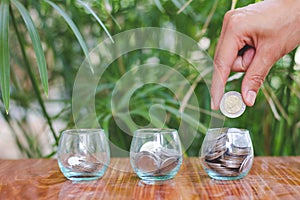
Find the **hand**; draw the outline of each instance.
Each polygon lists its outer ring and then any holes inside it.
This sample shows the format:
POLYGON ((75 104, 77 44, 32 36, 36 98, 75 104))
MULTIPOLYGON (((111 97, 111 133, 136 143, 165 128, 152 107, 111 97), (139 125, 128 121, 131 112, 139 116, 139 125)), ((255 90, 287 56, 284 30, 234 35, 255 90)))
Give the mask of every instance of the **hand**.
POLYGON ((267 75, 273 64, 286 54, 293 50, 300 42, 300 0, 266 0, 258 3, 249 5, 245 7, 227 12, 224 18, 221 35, 216 49, 214 61, 214 69, 211 88, 211 105, 212 109, 217 110, 219 106, 230 71, 241 72, 246 72, 242 82, 241 91, 244 101, 247 106, 253 106, 259 89, 263 83, 267 75), (245 46, 249 47, 241 56, 237 53, 245 46))

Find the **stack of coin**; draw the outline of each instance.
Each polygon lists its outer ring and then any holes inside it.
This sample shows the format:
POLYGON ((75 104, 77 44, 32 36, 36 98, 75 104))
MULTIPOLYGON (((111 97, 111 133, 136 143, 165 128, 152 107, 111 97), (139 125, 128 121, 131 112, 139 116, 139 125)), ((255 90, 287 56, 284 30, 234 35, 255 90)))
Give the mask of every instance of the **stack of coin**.
POLYGON ((203 164, 207 170, 211 170, 217 173, 222 176, 238 176, 247 169, 252 162, 253 157, 251 151, 251 146, 240 146, 236 144, 230 143, 228 136, 226 132, 222 133, 217 137, 215 141, 211 147, 209 147, 208 152, 203 158, 203 164))
POLYGON ((171 149, 157 145, 153 145, 153 141, 151 145, 150 146, 151 141, 149 144, 146 143, 141 147, 140 152, 136 153, 135 157, 134 158, 135 165, 138 170, 144 173, 150 173, 156 176, 164 175, 169 173, 174 169, 176 168, 179 163, 181 156, 176 150, 172 149, 171 149))

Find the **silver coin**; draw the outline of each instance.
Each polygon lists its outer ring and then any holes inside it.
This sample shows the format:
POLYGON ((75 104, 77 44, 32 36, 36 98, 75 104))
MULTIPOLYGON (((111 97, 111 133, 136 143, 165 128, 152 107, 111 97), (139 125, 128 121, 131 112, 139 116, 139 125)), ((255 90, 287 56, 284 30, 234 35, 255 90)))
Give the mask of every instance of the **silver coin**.
POLYGON ((225 168, 235 169, 239 169, 241 165, 241 163, 235 161, 225 160, 220 160, 222 164, 222 166, 227 167, 225 168))
POLYGON ((225 93, 222 98, 220 104, 220 111, 226 116, 230 118, 236 118, 243 114, 244 110, 245 112, 246 107, 245 103, 243 101, 242 97, 240 93, 235 91, 230 91, 226 93, 225 93))
POLYGON ((227 134, 228 128, 222 128, 221 132, 220 130, 220 135, 215 139, 218 140, 223 139, 225 136, 227 140, 227 134))
POLYGON ((160 143, 154 141, 150 141, 145 143, 141 146, 141 147, 139 151, 142 152, 142 151, 155 152, 159 152, 162 147, 160 143))
POLYGON ((221 152, 226 151, 226 147, 227 149, 226 144, 227 139, 226 137, 222 137, 214 143, 211 148, 208 149, 209 153, 221 152))
POLYGON ((248 169, 252 162, 253 157, 251 156, 247 156, 241 165, 239 169, 239 172, 243 172, 244 170, 248 169))
POLYGON ((83 172, 92 172, 97 171, 102 168, 103 164, 101 163, 85 162, 83 164, 82 162, 79 166, 83 172))
POLYGON ((102 168, 103 165, 104 164, 98 161, 87 160, 85 157, 79 157, 73 156, 75 157, 70 157, 68 160, 68 162, 70 166, 71 169, 72 167, 72 171, 81 172, 92 172, 97 171, 102 168))
POLYGON ((235 169, 230 169, 222 166, 220 167, 211 167, 210 169, 222 176, 231 176, 229 177, 238 176, 239 174, 239 172, 235 169))
POLYGON ((161 163, 160 168, 160 173, 165 174, 171 172, 175 167, 176 169, 179 159, 180 158, 172 157, 167 159, 166 159, 161 163))
POLYGON ((224 151, 219 151, 207 154, 206 156, 205 154, 205 159, 209 161, 214 160, 222 156, 226 151, 226 149, 222 150, 224 151))
POLYGON ((250 147, 244 148, 239 148, 232 146, 229 149, 228 147, 228 151, 227 154, 233 156, 246 156, 250 154, 251 153, 251 149, 250 147))
POLYGON ((221 163, 212 162, 206 161, 205 162, 208 167, 208 168, 216 170, 217 169, 224 169, 224 168, 221 164, 221 163))
POLYGON ((238 148, 246 148, 251 146, 251 141, 249 138, 245 137, 245 135, 240 133, 243 133, 238 129, 234 128, 230 128, 229 130, 230 136, 230 138, 232 145, 238 148))
POLYGON ((159 158, 152 153, 150 153, 146 151, 141 151, 143 152, 140 152, 136 155, 135 160, 136 167, 140 170, 146 173, 149 173, 157 171, 159 168, 159 158))
POLYGON ((226 152, 227 147, 226 146, 226 142, 222 143, 218 142, 218 144, 217 142, 211 150, 211 152, 217 152, 220 151, 218 152, 222 151, 223 153, 224 149, 226 152))
POLYGON ((237 156, 229 155, 226 153, 225 153, 220 160, 222 159, 224 161, 225 160, 234 161, 241 164, 244 160, 246 156, 237 156))
POLYGON ((223 163, 228 162, 232 163, 241 164, 245 158, 245 157, 230 156, 226 156, 226 154, 224 154, 219 160, 223 163))

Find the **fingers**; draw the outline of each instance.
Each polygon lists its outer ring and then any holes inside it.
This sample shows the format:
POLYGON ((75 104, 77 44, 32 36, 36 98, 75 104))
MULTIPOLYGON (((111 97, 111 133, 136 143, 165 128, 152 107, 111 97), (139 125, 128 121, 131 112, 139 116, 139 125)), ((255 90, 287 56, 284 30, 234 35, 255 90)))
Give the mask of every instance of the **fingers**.
POLYGON ((263 83, 269 71, 272 66, 272 61, 264 59, 265 57, 263 53, 258 53, 255 54, 255 55, 252 62, 248 68, 245 74, 242 84, 242 93, 243 99, 246 105, 249 106, 253 106, 255 102, 255 101, 258 91, 263 83))
MULTIPOLYGON (((230 72, 230 68, 227 68, 223 67, 223 69, 219 69, 222 67, 216 67, 215 66, 212 78, 211 93, 211 108, 214 110, 218 110, 219 108, 219 104, 223 94, 226 82, 227 79, 230 72)), ((214 65, 216 66, 216 64, 214 65)))
MULTIPOLYGON (((215 110, 219 108, 219 102, 223 95, 225 85, 227 81, 228 76, 230 72, 230 68, 225 68, 227 69, 222 70, 222 67, 220 68, 215 68, 215 70, 213 76, 213 81, 211 89, 212 97, 212 99, 211 108, 215 110), (229 72, 225 71, 229 69, 229 72)), ((252 61, 255 54, 255 49, 251 47, 246 50, 242 55, 237 57, 233 63, 231 70, 237 72, 243 72, 247 71, 248 68, 252 61)), ((223 63, 219 63, 220 67, 221 66, 224 66, 226 65, 223 63)), ((219 65, 214 64, 217 66, 219 65)))
POLYGON ((211 91, 211 107, 214 111, 215 110, 219 109, 219 104, 224 92, 225 85, 227 81, 231 68, 232 65, 237 56, 237 53, 239 49, 238 47, 241 46, 235 41, 237 41, 235 37, 232 37, 232 34, 227 32, 231 32, 231 30, 227 23, 226 25, 226 20, 224 20, 224 22, 220 39, 217 46, 216 54, 214 60, 214 68, 212 80, 211 91))
POLYGON ((237 57, 233 64, 231 70, 237 72, 243 72, 247 71, 247 70, 253 59, 255 53, 255 49, 251 47, 245 51, 242 55, 237 57))

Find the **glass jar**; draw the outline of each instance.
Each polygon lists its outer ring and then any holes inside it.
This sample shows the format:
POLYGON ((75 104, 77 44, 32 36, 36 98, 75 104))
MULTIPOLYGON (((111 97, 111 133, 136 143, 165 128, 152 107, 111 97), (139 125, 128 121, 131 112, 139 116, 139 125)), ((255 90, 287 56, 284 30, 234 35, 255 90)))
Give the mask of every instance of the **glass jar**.
POLYGON ((171 129, 159 129, 148 128, 144 129, 139 129, 134 132, 134 134, 131 145, 130 154, 130 158, 131 164, 135 172, 145 183, 152 184, 159 181, 164 181, 173 178, 177 173, 182 163, 182 154, 181 145, 179 137, 177 130, 171 129))
POLYGON ((64 175, 67 178, 74 181, 80 181, 95 180, 101 178, 105 173, 110 162, 110 154, 108 142, 103 129, 71 129, 63 131, 61 138, 60 138, 57 155, 58 164, 61 171, 64 175))
POLYGON ((217 180, 235 180, 240 179, 247 175, 250 170, 252 166, 254 156, 252 142, 248 130, 244 129, 230 128, 215 128, 213 129, 208 129, 201 148, 201 162, 205 170, 210 177, 217 180))

